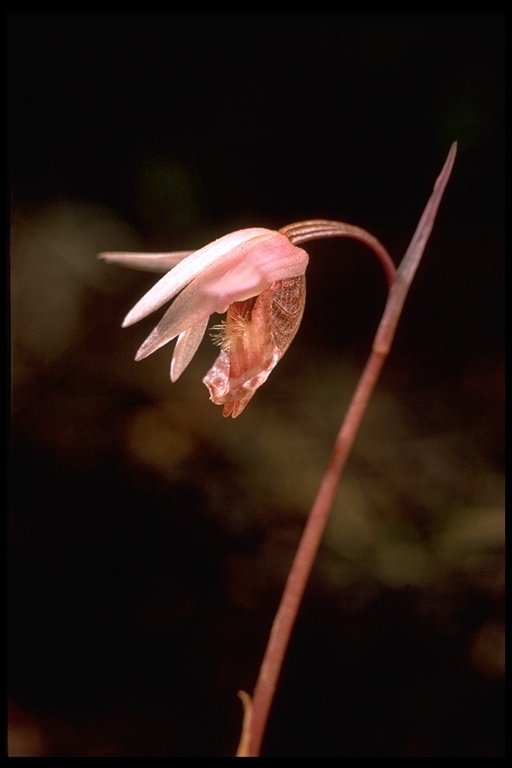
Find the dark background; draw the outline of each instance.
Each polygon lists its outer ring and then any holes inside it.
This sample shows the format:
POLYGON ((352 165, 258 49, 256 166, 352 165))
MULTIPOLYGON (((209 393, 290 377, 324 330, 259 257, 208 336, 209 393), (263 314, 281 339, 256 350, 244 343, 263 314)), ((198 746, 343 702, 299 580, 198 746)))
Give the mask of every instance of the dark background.
POLYGON ((174 250, 193 248, 243 226, 277 227, 306 218, 332 218, 362 226, 380 239, 399 263, 453 140, 458 142, 458 157, 427 249, 404 310, 394 347, 354 452, 296 628, 264 745, 264 754, 296 756, 500 756, 504 755, 503 668, 504 69, 504 14, 184 13, 8 13, 7 18, 7 136, 10 204, 9 291, 12 387, 8 545, 8 683, 10 754, 42 756, 210 756, 235 754, 241 719, 238 689, 252 691, 271 623, 298 537, 383 306, 385 285, 376 260, 362 246, 342 240, 309 245, 308 298, 303 326, 286 356, 240 419, 224 421, 200 381, 216 354, 207 340, 177 385, 168 381, 169 348, 136 365, 132 358, 155 318, 123 331, 119 323, 155 277, 99 263, 95 255, 102 250, 174 250))

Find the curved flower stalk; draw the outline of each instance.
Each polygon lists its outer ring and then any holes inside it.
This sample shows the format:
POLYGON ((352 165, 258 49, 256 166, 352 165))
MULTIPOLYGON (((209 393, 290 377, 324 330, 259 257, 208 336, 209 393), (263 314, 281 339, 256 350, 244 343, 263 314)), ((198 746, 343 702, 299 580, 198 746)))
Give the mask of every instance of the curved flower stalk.
POLYGON ((132 325, 176 296, 172 305, 138 351, 136 359, 140 360, 173 339, 178 337, 171 364, 171 380, 175 381, 191 360, 204 336, 210 314, 227 312, 225 322, 215 327, 221 351, 215 363, 203 379, 214 403, 223 405, 223 415, 235 417, 242 412, 258 387, 264 382, 290 344, 298 329, 304 308, 307 254, 298 244, 319 238, 352 237, 368 245, 379 259, 387 276, 388 298, 369 356, 334 444, 331 456, 309 515, 290 571, 272 628, 252 698, 245 692, 239 692, 244 708, 244 718, 237 756, 258 756, 274 694, 291 633, 342 474, 361 422, 392 343, 402 308, 434 224, 438 209, 454 164, 457 146, 454 142, 406 252, 397 270, 386 250, 377 239, 361 228, 346 223, 324 220, 311 220, 288 225, 280 230, 246 229, 229 234, 193 253, 145 254, 109 253, 99 255, 107 261, 143 269, 168 271, 128 314, 122 325, 132 325))

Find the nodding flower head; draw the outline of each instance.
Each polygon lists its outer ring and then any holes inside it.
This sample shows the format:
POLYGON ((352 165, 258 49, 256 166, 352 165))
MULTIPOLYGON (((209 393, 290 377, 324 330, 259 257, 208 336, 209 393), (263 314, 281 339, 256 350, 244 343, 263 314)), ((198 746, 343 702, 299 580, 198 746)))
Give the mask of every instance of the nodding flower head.
POLYGON ((173 302, 138 351, 135 360, 141 360, 177 337, 170 369, 171 381, 176 381, 193 358, 205 333, 210 316, 214 313, 226 314, 225 320, 213 327, 215 341, 220 347, 220 353, 203 380, 214 403, 223 406, 223 416, 237 417, 244 409, 258 387, 263 384, 294 338, 303 314, 305 299, 305 273, 309 256, 281 232, 260 228, 248 228, 231 233, 194 252, 177 252, 161 254, 104 253, 99 256, 108 262, 166 273, 140 300, 127 315, 123 323, 124 327, 134 324, 174 298, 173 302))

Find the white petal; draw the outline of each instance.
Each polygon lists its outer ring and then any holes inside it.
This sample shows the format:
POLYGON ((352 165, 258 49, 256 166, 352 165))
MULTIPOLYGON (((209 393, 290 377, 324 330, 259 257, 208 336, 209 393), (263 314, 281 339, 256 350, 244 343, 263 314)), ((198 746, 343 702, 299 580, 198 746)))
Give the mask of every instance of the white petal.
POLYGON ((143 253, 121 252, 100 253, 97 257, 109 263, 118 264, 122 266, 153 272, 167 272, 186 257, 190 255, 194 251, 178 251, 167 253, 143 253))
POLYGON ((148 356, 190 328, 198 324, 207 322, 210 315, 218 311, 219 303, 217 297, 208 295, 196 290, 195 283, 187 286, 167 310, 157 325, 149 335, 139 349, 135 358, 138 361, 148 356))
POLYGON ((177 341, 171 363, 170 372, 170 376, 172 383, 176 382, 190 362, 195 354, 203 338, 208 322, 208 317, 203 321, 198 323, 180 334, 177 341))
POLYGON ((276 233, 270 230, 261 228, 250 228, 237 231, 224 236, 200 249, 181 261, 146 293, 127 315, 122 325, 126 327, 133 324, 157 309, 174 296, 196 277, 221 261, 228 264, 232 258, 235 262, 243 256, 244 247, 250 247, 250 242, 256 237, 266 235, 272 238, 276 233))

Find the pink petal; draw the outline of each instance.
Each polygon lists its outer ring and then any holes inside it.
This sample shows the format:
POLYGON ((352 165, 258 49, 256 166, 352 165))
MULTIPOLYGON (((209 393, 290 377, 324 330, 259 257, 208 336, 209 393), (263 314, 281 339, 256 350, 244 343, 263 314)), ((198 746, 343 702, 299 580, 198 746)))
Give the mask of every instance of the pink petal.
POLYGON ((243 256, 245 249, 253 238, 264 235, 272 238, 276 232, 261 228, 250 228, 237 231, 224 236, 200 249, 181 261, 154 285, 140 300, 127 315, 122 325, 126 327, 133 324, 157 309, 181 291, 187 284, 219 262, 228 264, 232 259, 235 264, 243 256))
POLYGON ((127 267, 148 271, 163 272, 167 272, 186 257, 190 255, 194 251, 179 251, 167 253, 142 253, 120 252, 101 253, 97 256, 108 263, 112 263, 127 267))
POLYGON ((177 341, 171 363, 170 372, 170 376, 172 383, 176 382, 190 362, 195 354, 203 338, 208 322, 208 316, 205 320, 193 326, 180 334, 177 341))
POLYGON ((191 284, 187 285, 175 299, 156 326, 138 350, 135 359, 138 361, 148 356, 189 328, 205 321, 215 312, 221 313, 226 311, 228 305, 223 297, 206 294, 204 289, 212 278, 217 281, 225 270, 225 264, 221 261, 210 268, 210 270, 197 277, 191 284))
POLYGON ((274 237, 256 242, 247 253, 247 257, 220 279, 209 283, 205 289, 205 293, 223 295, 228 305, 236 301, 242 301, 259 294, 268 288, 270 284, 276 281, 304 274, 309 260, 308 254, 303 249, 293 245, 286 236, 276 233, 274 237))

